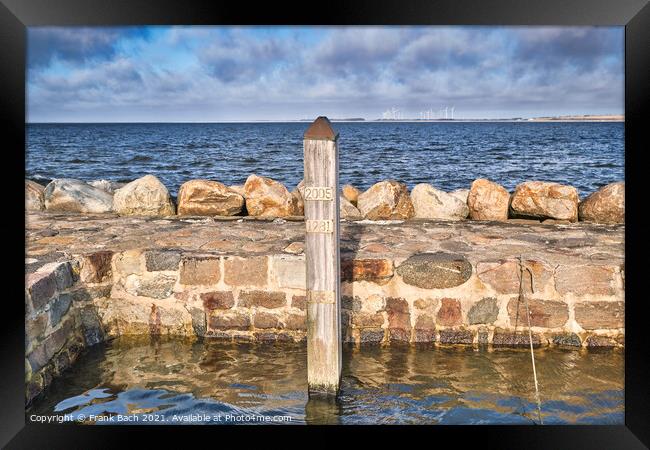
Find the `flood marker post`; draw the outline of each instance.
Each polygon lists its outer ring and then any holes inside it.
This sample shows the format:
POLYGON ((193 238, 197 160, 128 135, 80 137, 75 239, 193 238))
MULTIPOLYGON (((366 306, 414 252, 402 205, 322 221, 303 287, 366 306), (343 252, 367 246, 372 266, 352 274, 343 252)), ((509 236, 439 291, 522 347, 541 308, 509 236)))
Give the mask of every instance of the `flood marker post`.
POLYGON ((340 309, 339 191, 338 133, 333 130, 330 121, 322 116, 316 119, 304 134, 304 213, 306 229, 305 245, 307 304, 307 356, 309 396, 336 396, 338 392, 342 365, 340 309))

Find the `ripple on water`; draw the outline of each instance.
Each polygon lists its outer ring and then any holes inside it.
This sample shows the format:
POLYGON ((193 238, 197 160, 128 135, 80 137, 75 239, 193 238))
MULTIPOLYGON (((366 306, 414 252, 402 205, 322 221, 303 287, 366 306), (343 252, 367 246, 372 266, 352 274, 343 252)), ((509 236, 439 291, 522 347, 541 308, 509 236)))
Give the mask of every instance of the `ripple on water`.
MULTIPOLYGON (((65 412, 73 417, 96 415, 134 414, 141 418, 150 413, 157 413, 170 423, 184 423, 177 417, 190 414, 251 417, 290 416, 293 423, 391 424, 396 423, 467 424, 529 424, 538 421, 529 355, 526 351, 508 349, 472 351, 407 347, 345 347, 341 394, 337 403, 310 401, 306 393, 306 347, 296 344, 260 345, 205 342, 189 343, 172 339, 152 342, 145 339, 120 338, 110 343, 95 347, 79 358, 74 367, 54 382, 46 397, 33 406, 30 413, 49 414, 65 412)), ((544 424, 597 423, 622 424, 624 416, 623 353, 617 350, 601 353, 539 349, 536 356, 544 424)))
MULTIPOLYGON (((423 180, 445 190, 467 188, 476 177, 488 177, 512 190, 517 184, 530 178, 574 184, 583 197, 604 184, 624 179, 624 124, 620 123, 396 123, 334 123, 340 134, 340 182, 353 184, 363 190, 379 180, 398 178, 410 187, 423 180)), ((65 177, 89 180, 103 178, 114 180, 126 177, 120 169, 129 168, 131 178, 149 173, 158 176, 174 196, 188 177, 215 179, 227 185, 240 183, 251 172, 274 177, 288 186, 295 186, 302 179, 303 167, 302 135, 309 124, 302 123, 246 124, 29 124, 26 168, 28 179, 37 175, 46 180, 65 177), (214 162, 215 171, 205 161, 214 162), (89 159, 80 158, 81 153, 89 159)))

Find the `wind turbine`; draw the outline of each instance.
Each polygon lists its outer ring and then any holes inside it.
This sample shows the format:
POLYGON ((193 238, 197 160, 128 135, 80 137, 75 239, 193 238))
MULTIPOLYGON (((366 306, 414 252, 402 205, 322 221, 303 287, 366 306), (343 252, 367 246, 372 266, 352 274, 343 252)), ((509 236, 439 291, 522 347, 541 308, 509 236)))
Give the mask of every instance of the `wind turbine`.
POLYGON ((455 106, 452 106, 451 109, 451 118, 453 121, 454 116, 454 112, 455 106))
POLYGON ((448 117, 448 108, 446 105, 445 110, 445 119, 449 118, 448 117))

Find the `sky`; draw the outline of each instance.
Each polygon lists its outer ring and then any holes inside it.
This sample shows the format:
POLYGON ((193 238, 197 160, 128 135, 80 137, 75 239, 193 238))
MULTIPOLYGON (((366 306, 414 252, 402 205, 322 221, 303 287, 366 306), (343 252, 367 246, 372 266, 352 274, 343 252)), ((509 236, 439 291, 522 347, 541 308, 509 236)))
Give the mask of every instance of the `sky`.
POLYGON ((386 110, 399 110, 402 118, 421 118, 426 110, 432 118, 444 116, 443 108, 453 109, 455 119, 532 117, 577 114, 624 114, 624 27, 480 27, 476 26, 376 27, 306 27, 156 26, 119 28, 35 27, 28 28, 27 122, 202 122, 312 119, 322 114, 334 119, 363 117, 368 120, 383 118, 386 110))

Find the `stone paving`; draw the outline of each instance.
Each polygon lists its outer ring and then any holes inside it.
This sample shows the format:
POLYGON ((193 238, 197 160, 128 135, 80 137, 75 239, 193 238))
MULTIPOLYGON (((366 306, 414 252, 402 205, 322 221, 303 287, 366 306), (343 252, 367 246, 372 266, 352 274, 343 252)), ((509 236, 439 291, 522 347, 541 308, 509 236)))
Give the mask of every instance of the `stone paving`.
MULTIPOLYGON (((304 241, 304 224, 301 217, 284 219, 264 220, 247 217, 227 217, 215 218, 195 217, 151 218, 121 217, 111 214, 83 215, 35 212, 26 215, 26 267, 28 272, 53 259, 103 250, 118 252, 131 249, 179 249, 183 251, 247 257, 251 256, 288 253, 301 254, 304 241)), ((604 225, 583 223, 565 224, 544 224, 537 221, 513 220, 506 222, 481 222, 473 221, 453 222, 413 219, 406 221, 367 221, 343 222, 341 226, 341 257, 374 258, 385 256, 397 262, 417 253, 440 251, 463 255, 472 263, 488 259, 499 259, 522 255, 538 255, 552 265, 567 264, 622 265, 624 260, 624 225, 604 225)))

